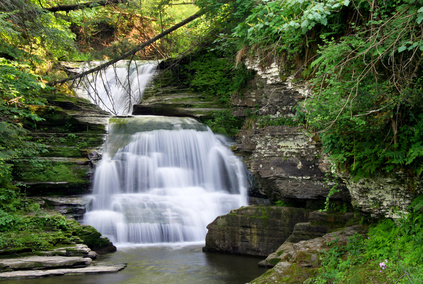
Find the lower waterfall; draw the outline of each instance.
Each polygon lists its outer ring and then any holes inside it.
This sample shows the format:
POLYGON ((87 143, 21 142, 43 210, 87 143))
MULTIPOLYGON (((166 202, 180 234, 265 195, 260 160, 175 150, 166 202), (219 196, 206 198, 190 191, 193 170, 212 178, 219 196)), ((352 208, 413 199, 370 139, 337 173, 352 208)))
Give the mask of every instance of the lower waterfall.
POLYGON ((218 216, 247 204, 247 172, 243 163, 204 125, 191 118, 162 117, 158 116, 137 116, 125 118, 111 118, 109 125, 108 137, 105 144, 103 157, 95 171, 91 205, 84 217, 84 223, 94 227, 116 244, 142 244, 196 242, 204 241, 207 231, 206 226, 218 216))

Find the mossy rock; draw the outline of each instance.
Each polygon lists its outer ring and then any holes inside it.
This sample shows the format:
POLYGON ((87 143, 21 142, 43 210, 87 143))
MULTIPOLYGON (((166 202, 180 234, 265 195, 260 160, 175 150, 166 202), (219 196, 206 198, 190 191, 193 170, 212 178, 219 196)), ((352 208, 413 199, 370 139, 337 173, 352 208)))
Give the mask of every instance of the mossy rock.
POLYGON ((89 165, 89 161, 85 159, 72 159, 68 161, 61 161, 41 160, 30 164, 27 162, 19 162, 14 165, 14 172, 15 180, 21 181, 19 183, 25 185, 24 189, 28 195, 32 196, 53 195, 64 195, 87 194, 89 190, 90 184, 91 165, 89 165))
POLYGON ((90 248, 98 253, 105 253, 114 252, 116 251, 116 247, 111 243, 109 239, 101 235, 96 229, 91 226, 85 225, 83 225, 76 229, 75 234, 90 248))

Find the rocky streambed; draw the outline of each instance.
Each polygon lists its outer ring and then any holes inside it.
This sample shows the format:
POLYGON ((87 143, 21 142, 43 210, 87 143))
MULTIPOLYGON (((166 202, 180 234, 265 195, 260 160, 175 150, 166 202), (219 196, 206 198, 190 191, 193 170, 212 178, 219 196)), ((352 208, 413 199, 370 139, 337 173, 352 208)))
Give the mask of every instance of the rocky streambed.
POLYGON ((51 251, 38 252, 36 256, 14 257, 9 257, 0 259, 0 280, 17 279, 52 276, 101 273, 110 273, 117 272, 125 268, 127 264, 119 264, 111 265, 95 261, 98 255, 87 246, 82 244, 76 244, 76 245, 59 248, 51 251))

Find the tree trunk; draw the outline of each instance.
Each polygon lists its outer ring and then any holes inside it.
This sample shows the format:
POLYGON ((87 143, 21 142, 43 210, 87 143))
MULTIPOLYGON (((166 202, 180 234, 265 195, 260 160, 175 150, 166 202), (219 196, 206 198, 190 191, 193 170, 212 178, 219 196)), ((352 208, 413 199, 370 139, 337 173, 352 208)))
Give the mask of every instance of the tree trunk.
POLYGON ((153 43, 159 39, 167 35, 177 29, 196 19, 207 12, 203 10, 198 11, 198 12, 182 21, 168 29, 164 31, 158 35, 146 41, 139 45, 135 48, 129 51, 124 53, 119 57, 111 60, 100 65, 96 67, 86 71, 78 74, 61 80, 48 83, 48 85, 56 85, 60 84, 80 78, 95 72, 103 69, 121 60, 133 55, 147 46, 153 43))
POLYGON ((114 4, 124 3, 128 1, 129 0, 99 0, 101 1, 96 1, 92 2, 82 3, 71 5, 60 5, 48 8, 43 8, 46 10, 52 12, 56 12, 63 11, 65 12, 77 10, 87 8, 98 6, 104 6, 114 4))

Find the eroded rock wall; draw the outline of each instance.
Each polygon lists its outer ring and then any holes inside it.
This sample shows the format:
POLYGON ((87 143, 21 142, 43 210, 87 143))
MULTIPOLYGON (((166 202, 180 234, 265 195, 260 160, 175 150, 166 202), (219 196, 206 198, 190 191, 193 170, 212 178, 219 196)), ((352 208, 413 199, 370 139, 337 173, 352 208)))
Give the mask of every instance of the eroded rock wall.
POLYGON ((235 108, 234 115, 246 117, 246 123, 237 138, 238 144, 235 150, 242 155, 247 166, 257 180, 259 188, 250 195, 264 195, 274 201, 278 200, 291 201, 294 205, 314 208, 321 206, 331 187, 336 184, 340 192, 332 196, 333 200, 352 201, 352 205, 363 212, 368 213, 374 217, 383 217, 396 218, 406 211, 408 206, 417 195, 423 193, 423 183, 421 179, 412 180, 404 176, 382 177, 376 176, 371 178, 359 179, 343 174, 337 173, 338 178, 328 180, 326 176, 330 168, 329 160, 322 153, 322 149, 318 137, 311 134, 300 127, 294 127, 287 125, 270 126, 260 127, 256 122, 257 118, 266 117, 273 119, 294 117, 296 106, 309 99, 310 89, 307 83, 294 83, 293 78, 288 78, 279 72, 279 67, 275 63, 263 70, 256 64, 251 63, 250 67, 258 72, 244 92, 233 96, 232 103, 235 108))
MULTIPOLYGON (((264 195, 273 201, 282 200, 297 206, 316 207, 321 207, 329 192, 332 185, 327 183, 325 174, 329 166, 328 162, 322 157, 322 150, 318 140, 301 127, 286 125, 274 125, 261 127, 255 122, 254 117, 265 117, 282 120, 287 118, 287 122, 294 117, 296 106, 310 94, 306 85, 295 85, 290 81, 281 81, 277 66, 271 66, 266 72, 254 67, 258 73, 243 93, 234 95, 231 102, 235 107, 234 116, 246 116, 246 123, 239 133, 237 139, 238 144, 234 151, 242 155, 247 166, 257 180, 258 184, 258 192, 251 193, 251 195, 264 195)), ((334 198, 348 201, 350 197, 345 187, 340 180, 336 180, 340 192, 334 198)))

